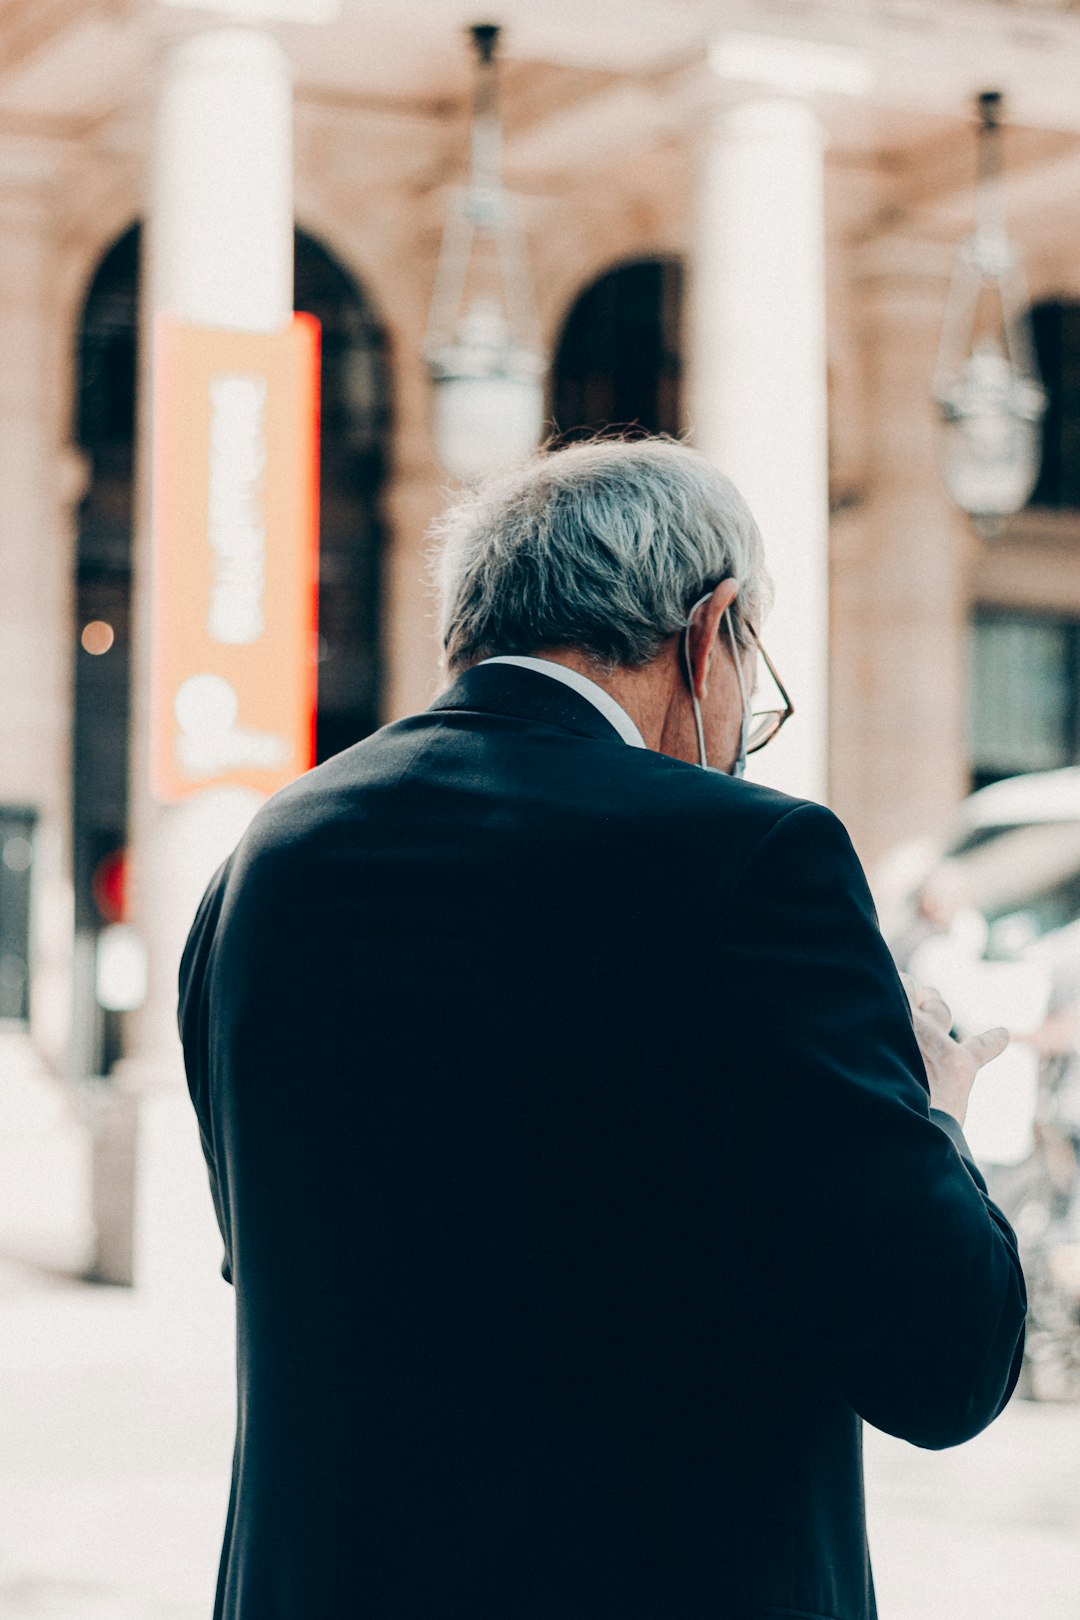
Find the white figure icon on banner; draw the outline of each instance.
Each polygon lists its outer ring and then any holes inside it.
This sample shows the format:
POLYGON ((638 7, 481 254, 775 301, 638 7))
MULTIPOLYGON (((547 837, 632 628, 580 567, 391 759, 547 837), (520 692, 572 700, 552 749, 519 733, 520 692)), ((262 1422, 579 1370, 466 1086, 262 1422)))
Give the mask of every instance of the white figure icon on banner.
POLYGON ((277 733, 238 725, 239 701, 235 688, 222 676, 205 673, 191 676, 182 683, 175 694, 173 708, 179 731, 175 744, 178 762, 191 778, 206 778, 227 770, 240 768, 273 769, 286 763, 291 752, 289 740, 277 733))

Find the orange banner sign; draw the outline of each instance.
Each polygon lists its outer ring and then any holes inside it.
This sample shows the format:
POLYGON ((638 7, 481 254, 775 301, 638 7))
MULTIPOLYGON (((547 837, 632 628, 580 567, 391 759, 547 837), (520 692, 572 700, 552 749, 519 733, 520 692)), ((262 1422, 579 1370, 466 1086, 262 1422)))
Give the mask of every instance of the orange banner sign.
POLYGON ((198 327, 162 318, 157 326, 154 376, 152 786, 156 799, 169 804, 215 784, 239 784, 270 794, 313 765, 317 666, 319 329, 313 317, 298 315, 278 333, 257 334, 198 327))

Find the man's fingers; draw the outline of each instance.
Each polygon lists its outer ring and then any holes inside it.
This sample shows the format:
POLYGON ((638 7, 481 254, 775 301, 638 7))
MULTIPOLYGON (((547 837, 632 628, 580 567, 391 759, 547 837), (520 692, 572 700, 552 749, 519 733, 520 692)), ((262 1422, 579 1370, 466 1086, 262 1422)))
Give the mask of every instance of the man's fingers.
POLYGON ((947 1030, 952 1027, 952 1013, 941 995, 934 987, 918 983, 910 974, 901 971, 899 976, 913 1012, 919 1012, 939 1023, 947 1030))
POLYGON ((1009 1043, 1010 1038, 1009 1031, 1002 1027, 998 1027, 972 1036, 961 1043, 962 1047, 972 1058, 979 1069, 1003 1053, 1009 1043))
POLYGON ((916 992, 917 996, 916 1006, 922 1013, 938 1022, 946 1031, 952 1027, 953 1017, 951 1010, 938 991, 932 987, 919 985, 916 992))

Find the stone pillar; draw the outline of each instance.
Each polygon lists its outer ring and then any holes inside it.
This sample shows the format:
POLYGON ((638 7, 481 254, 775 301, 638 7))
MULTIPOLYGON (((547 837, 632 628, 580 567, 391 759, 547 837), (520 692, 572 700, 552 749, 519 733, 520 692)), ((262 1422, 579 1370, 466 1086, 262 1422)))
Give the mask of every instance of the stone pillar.
POLYGON ((73 640, 70 510, 71 472, 59 451, 57 389, 51 330, 52 245, 46 205, 36 190, 0 190, 0 255, 5 270, 0 285, 0 601, 0 803, 36 811, 31 894, 31 1030, 36 1045, 56 1069, 63 1066, 69 1034, 72 924, 70 870, 70 749, 73 640))
MULTIPOLYGON (((157 116, 143 310, 143 381, 149 382, 154 319, 160 313, 211 327, 273 332, 290 320, 293 293, 292 100, 289 61, 274 38, 251 28, 228 27, 189 37, 173 47, 165 59, 157 116)), ((154 804, 149 793, 150 593, 152 538, 149 517, 150 390, 141 390, 136 552, 136 612, 131 783, 133 919, 148 949, 149 987, 145 1005, 131 1020, 133 1043, 116 1079, 140 1098, 134 1278, 157 1288, 191 1274, 213 1276, 210 1248, 220 1254, 191 1109, 182 1085, 181 1056, 176 1026, 177 972, 183 945, 206 882, 235 845, 262 799, 240 789, 210 789, 177 806, 154 804)))
POLYGON ((949 254, 940 247, 891 240, 877 243, 861 262, 855 300, 865 362, 865 498, 834 525, 832 584, 834 635, 832 693, 834 801, 864 859, 871 864, 897 844, 939 830, 967 789, 965 649, 971 538, 967 521, 946 497, 938 468, 935 417, 930 390, 948 275, 949 254))
POLYGON ((798 711, 778 739, 749 761, 750 776, 798 795, 824 799, 827 789, 827 556, 828 532, 823 131, 808 107, 786 99, 761 99, 714 111, 701 142, 685 348, 689 369, 688 422, 695 444, 732 478, 750 504, 762 531, 777 597, 763 636, 798 711))

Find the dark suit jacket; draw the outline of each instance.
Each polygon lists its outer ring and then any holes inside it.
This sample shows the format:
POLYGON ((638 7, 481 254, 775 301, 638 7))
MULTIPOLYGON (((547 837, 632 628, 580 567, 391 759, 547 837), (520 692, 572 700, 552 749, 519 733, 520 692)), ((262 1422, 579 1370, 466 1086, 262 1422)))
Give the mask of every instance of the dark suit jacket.
POLYGON ((588 700, 537 672, 493 664, 472 669, 426 712, 389 726, 299 779, 263 807, 203 899, 182 963, 180 1016, 188 1073, 237 1300, 239 1413, 234 1475, 216 1613, 231 1620, 865 1620, 875 1612, 862 1509, 861 1419, 930 1449, 974 1436, 1002 1410, 1018 1374, 1026 1299, 1013 1236, 954 1132, 933 1119, 909 1011, 847 833, 829 810, 627 745, 588 700))

